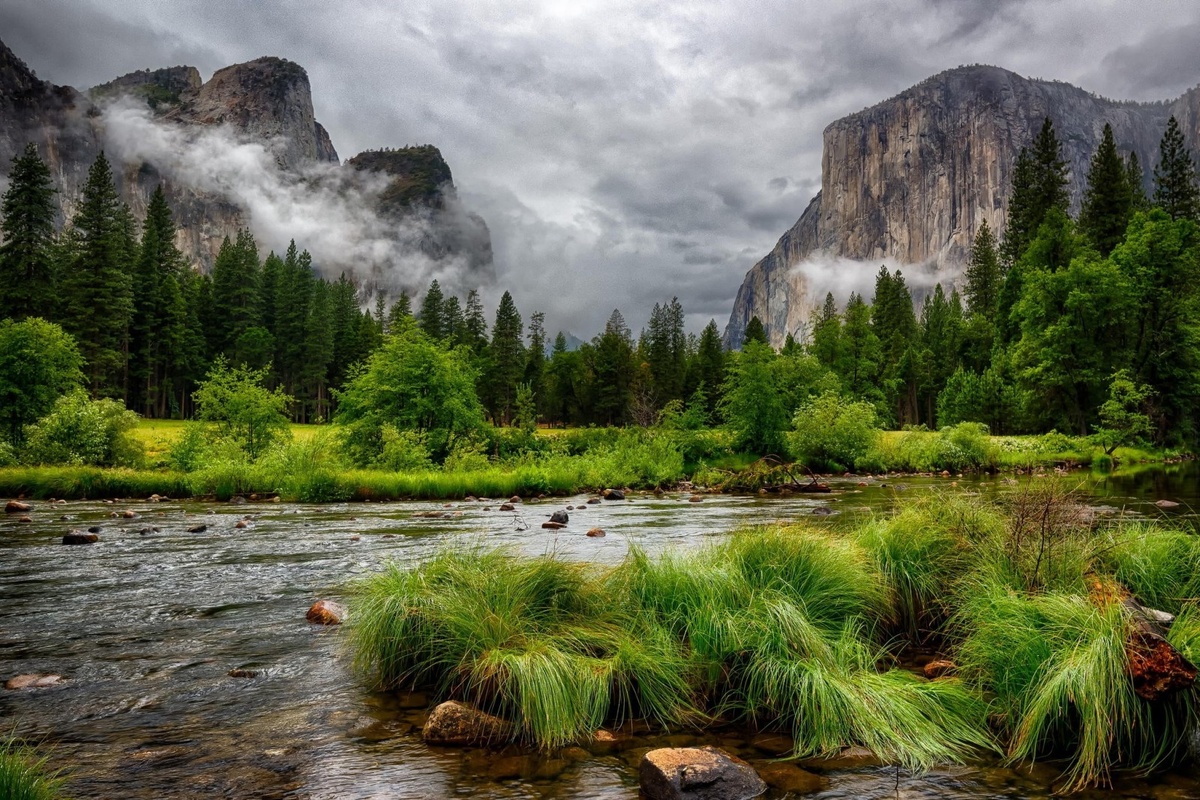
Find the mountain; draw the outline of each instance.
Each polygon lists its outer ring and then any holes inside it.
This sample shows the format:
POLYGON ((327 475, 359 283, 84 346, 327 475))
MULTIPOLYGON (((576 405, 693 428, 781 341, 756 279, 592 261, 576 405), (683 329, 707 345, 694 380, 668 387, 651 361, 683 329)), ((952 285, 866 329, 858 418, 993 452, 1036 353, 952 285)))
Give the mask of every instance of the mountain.
POLYGON ((490 237, 485 221, 461 207, 449 168, 434 146, 362 153, 343 165, 327 132, 315 117, 308 75, 302 67, 283 58, 267 57, 222 68, 204 82, 195 67, 179 66, 134 72, 83 92, 42 81, 0 41, 0 174, 7 173, 13 156, 32 140, 49 164, 58 189, 63 222, 73 215, 89 166, 103 149, 113 162, 121 196, 140 219, 156 186, 162 184, 176 216, 179 248, 201 269, 209 268, 224 238, 250 226, 264 247, 286 246, 277 236, 295 236, 299 247, 310 247, 311 228, 354 223, 339 239, 375 238, 355 252, 313 253, 316 263, 334 278, 342 268, 358 276, 367 290, 379 285, 415 292, 424 288, 431 274, 457 274, 464 289, 494 281, 490 237), (279 210, 303 213, 294 230, 280 230, 279 210), (246 176, 238 175, 239 158, 246 160, 246 176), (331 202, 338 214, 324 212, 331 202))
POLYGON ((1109 100, 1063 82, 1028 79, 998 67, 970 65, 938 74, 888 100, 831 123, 823 134, 822 189, 771 251, 749 270, 740 288, 724 335, 727 346, 740 347, 746 324, 757 314, 777 347, 791 333, 802 332, 812 308, 822 300, 828 287, 812 285, 800 265, 809 259, 834 263, 838 269, 862 269, 873 275, 881 261, 960 275, 974 234, 985 219, 995 232, 1003 230, 1014 164, 1020 148, 1030 144, 1048 115, 1053 121, 1070 168, 1072 211, 1079 211, 1089 163, 1106 122, 1111 124, 1121 154, 1136 152, 1149 183, 1160 139, 1171 114, 1177 117, 1192 148, 1200 144, 1200 87, 1171 102, 1141 103, 1109 100), (834 258, 863 262, 860 266, 834 258))

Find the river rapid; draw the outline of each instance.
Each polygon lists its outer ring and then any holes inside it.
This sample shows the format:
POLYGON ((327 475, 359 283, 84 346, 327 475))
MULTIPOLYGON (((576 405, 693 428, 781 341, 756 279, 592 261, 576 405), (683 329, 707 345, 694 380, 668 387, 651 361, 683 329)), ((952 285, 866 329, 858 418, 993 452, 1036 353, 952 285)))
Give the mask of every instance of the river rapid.
MULTIPOLYGON (((0 692, 0 731, 32 740, 69 778, 69 795, 78 798, 636 798, 640 755, 653 746, 714 743, 764 767, 774 755, 771 743, 735 728, 706 735, 637 736, 619 744, 538 755, 512 748, 501 753, 429 748, 418 735, 428 699, 371 692, 354 671, 341 627, 312 627, 303 616, 314 599, 341 597, 347 583, 387 562, 414 563, 442 547, 480 543, 603 563, 619 562, 632 542, 650 551, 697 546, 747 524, 814 518, 827 524, 892 505, 899 496, 932 491, 967 491, 992 496, 1012 489, 1011 478, 897 478, 835 481, 832 495, 782 498, 707 496, 698 504, 679 494, 633 496, 629 501, 587 505, 585 496, 521 503, 514 512, 500 512, 497 502, 399 502, 322 505, 137 501, 34 503, 31 524, 10 513, 0 520, 0 681, 25 673, 54 673, 66 679, 52 688, 0 692), (100 527, 97 545, 62 546, 63 533, 93 526, 100 527), (553 532, 539 527, 551 512, 573 505, 569 527, 553 532), (583 535, 594 526, 608 531, 603 539, 583 535), (256 677, 230 677, 230 670, 253 671, 256 677)), ((807 763, 820 777, 805 797, 1049 798, 1056 770, 1043 765, 1015 770, 985 762, 914 776, 871 763, 807 763)), ((1113 513, 1174 517, 1194 527, 1200 504, 1200 469, 1190 464, 1098 478, 1083 473, 1067 477, 1094 503, 1113 513), (1154 505, 1160 499, 1181 503, 1168 511, 1154 505)), ((1200 798, 1200 771, 1186 766, 1150 780, 1122 779, 1105 797, 1200 798)))

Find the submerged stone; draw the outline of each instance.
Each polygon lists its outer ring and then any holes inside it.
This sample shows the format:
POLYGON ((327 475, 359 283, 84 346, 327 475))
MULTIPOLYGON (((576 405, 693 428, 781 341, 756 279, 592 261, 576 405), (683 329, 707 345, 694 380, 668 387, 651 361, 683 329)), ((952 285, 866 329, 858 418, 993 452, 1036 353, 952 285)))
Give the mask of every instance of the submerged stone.
POLYGON ((429 716, 422 731, 423 740, 429 744, 449 746, 461 746, 499 744, 511 739, 511 726, 504 720, 455 701, 447 701, 438 705, 429 716))
POLYGON ((311 606, 306 615, 306 619, 311 623, 323 625, 336 625, 341 624, 346 615, 347 611, 343 605, 329 600, 319 600, 311 606))
POLYGON ((643 756, 639 769, 639 780, 642 793, 647 800, 746 800, 763 794, 768 787, 750 765, 740 759, 714 747, 707 747, 665 748, 650 751, 643 756))

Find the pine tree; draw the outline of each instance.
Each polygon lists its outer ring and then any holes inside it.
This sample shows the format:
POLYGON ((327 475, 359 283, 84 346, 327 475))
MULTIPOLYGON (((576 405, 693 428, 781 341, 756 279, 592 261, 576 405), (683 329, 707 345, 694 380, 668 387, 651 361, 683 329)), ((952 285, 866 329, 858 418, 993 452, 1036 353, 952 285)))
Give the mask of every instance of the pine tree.
POLYGON ((997 312, 998 299, 1002 278, 1002 272, 994 236, 986 220, 981 223, 973 241, 965 275, 966 281, 965 292, 968 313, 977 314, 988 320, 994 320, 997 312))
POLYGON ((1081 213, 1079 219, 1079 228, 1102 256, 1107 256, 1122 240, 1132 214, 1133 197, 1129 184, 1128 168, 1117 152, 1111 125, 1106 123, 1103 130, 1102 140, 1091 161, 1081 213))
POLYGON ((747 324, 743 338, 743 347, 748 343, 754 341, 764 344, 769 344, 764 325, 759 317, 755 314, 747 324))
POLYGON ((483 305, 477 290, 471 289, 467 294, 464 312, 464 324, 469 340, 468 344, 477 356, 481 355, 486 348, 488 343, 487 326, 483 305))
POLYGON ((412 320, 412 310, 411 299, 406 291, 402 291, 401 295, 389 310, 387 322, 385 328, 388 334, 395 334, 412 320))
POLYGON ((1145 190, 1145 181, 1143 172, 1136 152, 1131 151, 1126 164, 1126 183, 1130 190, 1132 212, 1147 211, 1151 205, 1145 190))
POLYGON ((21 154, 14 156, 9 176, 9 185, 0 204, 0 231, 3 235, 0 253, 0 318, 21 319, 32 315, 53 319, 55 302, 53 265, 54 225, 55 217, 54 190, 49 169, 39 156, 36 145, 29 143, 21 154))
POLYGON ((1154 171, 1154 204, 1168 213, 1172 219, 1191 219, 1200 222, 1200 189, 1197 185, 1196 168, 1190 151, 1185 144, 1183 133, 1176 119, 1172 116, 1161 141, 1159 162, 1154 171))
POLYGON ((837 371, 850 391, 861 398, 873 399, 881 396, 875 386, 875 380, 878 372, 881 354, 880 342, 871 325, 871 308, 858 293, 851 293, 845 309, 840 362, 837 371))
POLYGON ((1001 256, 1007 265, 1015 264, 1035 236, 1047 213, 1052 209, 1067 210, 1069 201, 1068 190, 1068 165, 1062 154, 1061 147, 1053 128, 1051 120, 1047 117, 1033 145, 1020 151, 1015 167, 1004 238, 1000 251, 1001 256))
POLYGON ((452 295, 445 298, 442 313, 444 341, 455 345, 464 344, 467 337, 465 326, 463 311, 460 300, 457 296, 452 295))
POLYGON ((550 421, 565 424, 578 416, 579 406, 574 384, 579 360, 578 355, 569 351, 564 333, 560 331, 556 336, 547 368, 547 414, 550 421))
POLYGON ((86 361, 85 373, 93 395, 120 398, 125 397, 128 333, 133 307, 130 253, 134 246, 130 236, 131 217, 118 197, 110 165, 102 151, 89 170, 78 211, 73 222, 79 248, 61 281, 62 325, 75 338, 86 361))
POLYGON ((130 328, 130 405, 147 416, 166 417, 171 411, 168 398, 172 396, 171 377, 179 374, 183 367, 179 360, 186 354, 187 311, 182 286, 184 267, 183 256, 175 244, 176 229, 163 191, 159 185, 152 195, 144 222, 141 249, 134 277, 134 312, 130 328))
POLYGON ((546 406, 545 376, 546 362, 546 337, 544 324, 545 316, 544 312, 534 312, 530 317, 528 329, 528 338, 529 344, 523 382, 533 393, 535 402, 539 410, 545 410, 546 406))
POLYGON ((707 395, 707 411, 710 416, 716 412, 721 396, 720 390, 725 378, 725 352, 720 333, 715 320, 710 320, 701 333, 698 343, 695 358, 696 387, 704 385, 707 395))
POLYGON ((506 291, 500 301, 493 326, 490 353, 488 388, 489 409, 495 419, 507 425, 515 406, 517 388, 523 377, 526 361, 526 354, 522 342, 522 320, 510 293, 506 291))
POLYGON ((272 250, 263 262, 260 274, 259 288, 260 308, 259 319, 260 323, 273 337, 277 335, 275 316, 278 287, 281 274, 283 270, 283 260, 272 250))
POLYGON ((328 282, 318 279, 313 285, 305 328, 304 359, 300 377, 302 389, 298 411, 302 414, 301 422, 324 421, 330 419, 331 409, 328 388, 329 373, 334 357, 334 343, 331 306, 333 290, 328 282))
POLYGON ((293 240, 286 251, 276 290, 275 324, 276 328, 275 342, 276 354, 274 365, 278 383, 288 395, 296 396, 299 392, 304 358, 304 338, 315 277, 312 268, 310 255, 306 250, 299 253, 293 240))
POLYGON ((226 237, 219 251, 212 270, 213 302, 219 313, 214 319, 213 339, 218 352, 237 363, 238 340, 251 328, 262 327, 262 298, 260 292, 260 269, 256 242, 248 229, 240 229, 233 243, 226 237))
POLYGON ((446 328, 444 316, 445 300, 438 281, 434 279, 431 283, 422 302, 418 323, 422 331, 434 341, 442 341, 446 334, 446 328))
POLYGON ((832 292, 827 292, 823 305, 814 322, 810 351, 824 366, 832 368, 837 362, 840 356, 842 323, 832 292))
POLYGON ((596 421, 606 425, 618 425, 627 422, 633 398, 634 355, 631 334, 619 310, 614 310, 605 327, 604 333, 593 342, 594 397, 593 410, 596 421))

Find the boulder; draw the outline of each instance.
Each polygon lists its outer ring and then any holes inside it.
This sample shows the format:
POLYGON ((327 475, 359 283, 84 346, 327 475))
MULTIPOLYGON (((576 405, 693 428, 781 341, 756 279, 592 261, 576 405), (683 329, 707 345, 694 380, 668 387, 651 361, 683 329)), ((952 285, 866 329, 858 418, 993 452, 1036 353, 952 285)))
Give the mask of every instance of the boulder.
POLYGON ((515 506, 511 503, 504 503, 499 506, 499 511, 515 511, 515 506))
POLYGON ((96 543, 99 539, 98 534, 87 532, 72 531, 62 536, 62 545, 82 545, 96 543))
POLYGON ((550 521, 566 525, 569 521, 569 517, 566 511, 562 510, 554 511, 550 518, 550 521))
POLYGON ((239 678, 256 678, 259 674, 259 670, 235 668, 230 670, 228 673, 228 677, 239 678))
POLYGON ((206 531, 208 527, 207 524, 199 524, 189 527, 187 530, 188 533, 194 533, 192 534, 202 533, 206 531))
POLYGON ((459 746, 502 744, 513 738, 511 726, 504 720, 455 701, 448 701, 440 704, 431 712, 422 730, 422 736, 425 742, 432 745, 459 746))
POLYGON ((692 495, 688 498, 688 502, 694 503, 698 503, 703 501, 703 497, 700 495, 692 495))
POLYGON ((543 523, 541 527, 544 529, 557 530, 566 527, 566 525, 562 523, 552 521, 548 521, 543 523))
POLYGON ((26 515, 22 515, 18 520, 19 523, 24 523, 26 524, 34 522, 31 516, 26 515))
POLYGON ((306 615, 306 619, 311 623, 323 625, 340 625, 348 612, 342 604, 327 600, 319 600, 311 606, 306 615))
POLYGON ((136 512, 130 509, 127 509, 122 512, 121 516, 126 519, 134 519, 139 516, 136 512))
POLYGON ((1160 508, 1167 509, 1171 509, 1179 507, 1180 503, 1174 501, 1168 500, 1163 499, 1163 500, 1156 501, 1155 505, 1160 508))
POLYGON ((598 504, 602 502, 600 498, 592 497, 587 502, 588 505, 593 505, 598 504))
POLYGON ((586 536, 596 538, 598 538, 606 536, 606 532, 600 528, 593 528, 587 531, 586 536))
POLYGON ((642 795, 648 800, 746 800, 763 794, 768 786, 747 763, 714 747, 662 748, 649 751, 642 759, 639 769, 639 779, 642 795))
POLYGON ((769 786, 779 791, 791 794, 800 795, 813 793, 824 789, 828 782, 826 778, 789 763, 776 762, 760 767, 759 774, 769 786))
POLYGON ((86 531, 90 533, 99 534, 101 530, 100 526, 90 526, 86 531))
POLYGON ((521 498, 515 495, 510 498, 509 502, 513 504, 519 503, 521 502, 521 498))
POLYGON ((9 500, 5 506, 5 513, 22 513, 31 511, 32 507, 30 504, 16 500, 9 500))
POLYGON ((931 661, 923 667, 924 676, 928 679, 932 680, 952 674, 957 670, 956 665, 948 660, 940 659, 931 661))
POLYGON ((603 492, 602 496, 604 500, 618 501, 626 499, 623 491, 619 489, 608 489, 603 492))
POLYGON ((235 529, 246 529, 249 527, 249 523, 245 520, 240 520, 234 525, 235 529))
POLYGON ((820 507, 816 507, 812 510, 811 514, 818 516, 828 516, 833 514, 833 510, 827 507, 822 506, 820 507))

